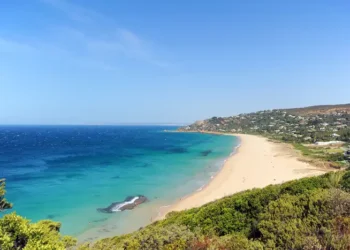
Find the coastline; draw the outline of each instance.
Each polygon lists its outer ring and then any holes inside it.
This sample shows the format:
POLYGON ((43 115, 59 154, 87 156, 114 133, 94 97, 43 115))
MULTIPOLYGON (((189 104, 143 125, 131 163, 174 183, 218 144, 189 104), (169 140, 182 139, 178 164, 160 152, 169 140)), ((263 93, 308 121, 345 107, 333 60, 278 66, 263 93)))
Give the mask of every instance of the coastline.
MULTIPOLYGON (((176 185, 166 186, 153 185, 155 190, 159 190, 158 194, 150 193, 139 191, 138 192, 144 194, 149 198, 149 202, 144 203, 132 210, 120 212, 108 215, 106 219, 102 220, 98 223, 92 224, 76 236, 80 243, 89 242, 93 242, 99 239, 131 233, 156 221, 160 215, 160 211, 164 211, 180 199, 201 189, 207 185, 222 168, 226 159, 233 153, 232 150, 236 147, 239 142, 237 137, 202 135, 199 134, 195 135, 181 135, 171 135, 175 138, 184 136, 186 143, 183 147, 189 148, 187 153, 178 155, 168 154, 166 160, 161 154, 162 160, 158 159, 154 162, 159 162, 158 166, 172 166, 171 169, 178 169, 175 171, 180 171, 178 175, 175 175, 176 185), (188 174, 184 174, 181 168, 186 170, 188 174), (211 151, 204 155, 203 152, 211 151)), ((162 176, 167 179, 172 178, 172 175, 167 174, 162 176)), ((166 132, 176 132, 174 131, 163 131, 166 132)), ((154 176, 151 173, 150 177, 154 176)))
MULTIPOLYGON (((214 132, 202 132, 200 133, 214 134, 230 136, 234 136, 238 138, 239 142, 233 149, 233 150, 228 157, 224 160, 222 165, 214 175, 212 175, 209 181, 196 190, 182 197, 173 203, 167 204, 169 205, 164 205, 158 208, 158 212, 157 215, 152 222, 164 219, 167 213, 174 211, 179 211, 189 209, 194 207, 178 210, 174 210, 175 205, 182 201, 186 199, 189 199, 195 194, 202 191, 207 187, 208 187, 213 180, 223 169, 225 166, 227 160, 231 157, 238 153, 238 150, 241 145, 241 139, 239 136, 231 134, 227 134, 214 132)), ((190 133, 198 133, 195 131, 190 131, 190 133)))
MULTIPOLYGON (((127 212, 127 217, 140 218, 144 219, 144 227, 158 220, 164 219, 169 212, 185 210, 201 206, 205 204, 235 193, 255 188, 262 188, 271 184, 279 184, 288 181, 305 177, 319 175, 332 170, 330 169, 315 167, 308 163, 299 160, 297 151, 288 144, 269 141, 267 138, 255 135, 202 132, 203 133, 231 136, 238 137, 239 142, 232 150, 229 156, 225 159, 220 167, 203 186, 169 203, 160 200, 142 205, 131 212, 127 212)), ((103 226, 91 229, 78 236, 79 242, 94 241, 103 238, 132 232, 138 229, 131 224, 121 229, 117 223, 117 220, 108 220, 103 226)), ((199 133, 194 131, 187 132, 199 133)))
POLYGON ((298 153, 292 148, 288 144, 272 142, 266 138, 254 135, 240 134, 229 134, 213 132, 201 132, 203 133, 222 134, 230 136, 237 136, 240 141, 229 157, 225 161, 222 168, 214 175, 210 182, 198 190, 180 199, 173 204, 166 207, 160 210, 157 220, 164 219, 167 213, 174 211, 179 211, 201 206, 205 204, 235 193, 254 188, 261 188, 273 184, 277 184, 301 178, 323 174, 332 170, 324 168, 318 168, 298 159, 298 153))

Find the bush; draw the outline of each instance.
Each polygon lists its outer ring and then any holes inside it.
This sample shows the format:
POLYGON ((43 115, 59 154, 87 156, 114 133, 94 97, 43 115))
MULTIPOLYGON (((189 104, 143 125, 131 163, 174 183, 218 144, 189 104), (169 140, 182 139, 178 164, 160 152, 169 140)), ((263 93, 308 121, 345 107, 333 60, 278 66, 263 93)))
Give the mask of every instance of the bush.
POLYGON ((63 237, 59 234, 60 224, 55 222, 46 221, 42 221, 37 223, 30 223, 30 221, 14 213, 6 215, 0 219, 0 245, 2 250, 19 249, 23 249, 27 250, 32 249, 45 249, 50 250, 57 249, 55 250, 65 249, 76 244, 75 240, 69 236, 63 237))
POLYGON ((6 191, 5 190, 5 181, 4 179, 0 179, 0 213, 2 210, 9 209, 12 207, 12 204, 7 201, 4 196, 5 196, 6 191))
POLYGON ((278 249, 303 249, 305 242, 305 236, 307 235, 316 237, 320 228, 329 226, 330 213, 330 194, 329 190, 316 190, 311 193, 295 196, 287 194, 269 204, 265 212, 261 214, 258 227, 262 235, 261 240, 266 243, 269 242, 274 242, 275 247, 278 249))
POLYGON ((259 216, 270 202, 277 199, 284 194, 297 195, 302 194, 317 189, 329 188, 329 184, 328 175, 320 177, 315 177, 305 178, 300 180, 288 182, 281 185, 271 185, 262 189, 255 189, 235 194, 221 199, 198 208, 191 209, 187 211, 177 212, 170 213, 164 221, 158 223, 165 225, 176 223, 188 226, 190 229, 199 228, 204 235, 213 232, 218 236, 222 236, 237 232, 242 233, 248 237, 258 237, 259 233, 256 228, 259 216))
POLYGON ((350 190, 350 171, 346 171, 346 172, 343 176, 341 182, 340 180, 340 185, 342 189, 349 192, 350 190))
POLYGON ((187 245, 191 242, 196 238, 196 234, 187 229, 187 227, 185 226, 170 225, 165 227, 158 227, 150 226, 125 236, 112 238, 99 241, 95 244, 80 246, 80 250, 92 248, 97 250, 98 249, 102 250, 107 249, 128 249, 132 250, 143 249, 186 249, 187 245))

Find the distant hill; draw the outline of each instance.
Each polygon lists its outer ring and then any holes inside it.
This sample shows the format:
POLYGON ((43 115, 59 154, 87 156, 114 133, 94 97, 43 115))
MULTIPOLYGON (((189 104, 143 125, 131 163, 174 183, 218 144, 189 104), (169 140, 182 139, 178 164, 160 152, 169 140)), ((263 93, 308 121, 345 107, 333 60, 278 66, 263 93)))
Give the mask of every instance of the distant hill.
POLYGON ((312 106, 300 108, 284 109, 284 111, 288 111, 287 112, 292 114, 306 116, 310 115, 325 114, 329 114, 337 112, 343 112, 350 113, 350 104, 339 104, 337 105, 322 105, 312 106))
POLYGON ((328 141, 335 140, 350 141, 350 104, 344 104, 340 105, 327 105, 290 109, 281 109, 267 110, 227 117, 214 117, 202 121, 198 121, 188 126, 179 128, 180 131, 201 131, 224 132, 239 133, 258 134, 288 142, 307 142, 328 141))

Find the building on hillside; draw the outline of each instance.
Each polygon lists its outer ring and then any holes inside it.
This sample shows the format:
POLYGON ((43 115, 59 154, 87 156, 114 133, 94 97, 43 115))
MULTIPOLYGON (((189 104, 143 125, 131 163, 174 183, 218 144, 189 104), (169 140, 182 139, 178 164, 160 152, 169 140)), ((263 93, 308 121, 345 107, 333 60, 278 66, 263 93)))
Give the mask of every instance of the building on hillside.
POLYGON ((315 145, 320 146, 328 146, 335 145, 344 144, 344 142, 340 141, 329 141, 327 142, 315 142, 315 145))

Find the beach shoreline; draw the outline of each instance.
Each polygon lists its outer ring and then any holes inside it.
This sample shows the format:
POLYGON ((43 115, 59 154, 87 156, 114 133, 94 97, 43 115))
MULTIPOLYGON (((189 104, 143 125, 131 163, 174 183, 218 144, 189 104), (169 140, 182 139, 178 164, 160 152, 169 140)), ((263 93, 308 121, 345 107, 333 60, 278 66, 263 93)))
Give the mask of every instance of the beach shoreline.
MULTIPOLYGON (((190 197, 198 192, 200 192, 208 186, 210 185, 210 184, 217 175, 222 171, 225 166, 226 161, 231 157, 238 153, 239 148, 241 145, 241 138, 238 136, 233 134, 214 132, 203 132, 191 131, 183 132, 184 133, 196 133, 213 134, 217 135, 234 136, 238 139, 238 143, 233 149, 229 156, 223 161, 222 165, 211 177, 207 183, 206 183, 198 189, 187 194, 176 201, 167 205, 161 206, 158 210, 157 218, 156 216, 153 221, 161 220, 165 218, 166 214, 176 210, 172 210, 175 205, 185 199, 190 198, 190 197)), ((181 132, 175 131, 170 131, 168 132, 182 133, 182 131, 181 132)))
POLYGON ((230 136, 236 136, 240 141, 231 154, 225 161, 222 167, 205 186, 194 192, 181 198, 174 203, 161 209, 156 220, 164 219, 169 212, 185 210, 201 206, 205 204, 235 193, 255 188, 261 188, 273 184, 280 184, 284 182, 311 176, 320 175, 332 170, 331 169, 315 167, 305 162, 299 160, 297 151, 287 144, 269 141, 267 138, 255 135, 239 134, 233 134, 213 132, 200 132, 203 133, 218 134, 230 136))
MULTIPOLYGON (((269 141, 269 139, 258 135, 235 134, 212 132, 200 132, 204 133, 231 136, 235 136, 240 141, 232 149, 231 153, 224 161, 221 167, 212 175, 210 180, 198 189, 193 191, 170 203, 163 203, 159 201, 156 203, 147 203, 132 211, 133 217, 149 218, 149 222, 143 226, 146 226, 158 220, 164 219, 168 213, 175 211, 181 211, 201 206, 230 195, 243 191, 255 188, 261 188, 273 184, 277 184, 301 178, 323 174, 333 170, 314 166, 298 159, 299 155, 297 151, 288 144, 269 141)), ((78 236, 79 242, 94 241, 102 238, 134 232, 134 230, 123 228, 124 233, 115 228, 114 222, 111 221, 100 228, 93 228, 78 236)), ((198 133, 194 131, 187 132, 198 133)))

